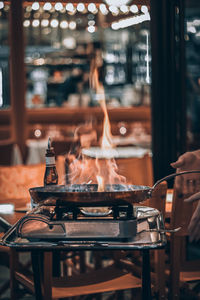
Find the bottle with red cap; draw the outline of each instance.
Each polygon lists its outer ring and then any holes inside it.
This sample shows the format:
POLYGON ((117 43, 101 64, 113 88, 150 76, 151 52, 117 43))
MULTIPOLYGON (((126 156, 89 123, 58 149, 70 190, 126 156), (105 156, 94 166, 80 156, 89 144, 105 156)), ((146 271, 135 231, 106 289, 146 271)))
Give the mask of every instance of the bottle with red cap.
POLYGON ((56 168, 55 158, 55 154, 54 149, 51 145, 51 140, 49 137, 48 142, 48 147, 46 150, 45 158, 46 160, 46 167, 44 177, 44 186, 51 185, 57 185, 58 183, 58 176, 56 168))

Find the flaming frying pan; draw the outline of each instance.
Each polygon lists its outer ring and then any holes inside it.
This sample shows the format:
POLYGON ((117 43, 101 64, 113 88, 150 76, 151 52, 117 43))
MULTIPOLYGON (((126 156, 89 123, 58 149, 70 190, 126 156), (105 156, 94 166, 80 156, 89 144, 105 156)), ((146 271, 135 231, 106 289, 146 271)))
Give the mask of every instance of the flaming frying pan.
POLYGON ((126 203, 134 204, 135 203, 139 203, 151 197, 152 193, 156 186, 162 182, 173 178, 177 176, 192 173, 200 173, 200 170, 195 170, 191 171, 187 171, 178 173, 174 173, 163 178, 159 180, 151 187, 139 185, 120 185, 122 184, 106 185, 105 190, 101 192, 98 191, 98 184, 82 184, 60 185, 53 185, 49 186, 41 187, 30 188, 29 191, 34 204, 54 206, 55 205, 68 205, 72 204, 88 206, 100 206, 109 203, 109 205, 122 205, 126 203))

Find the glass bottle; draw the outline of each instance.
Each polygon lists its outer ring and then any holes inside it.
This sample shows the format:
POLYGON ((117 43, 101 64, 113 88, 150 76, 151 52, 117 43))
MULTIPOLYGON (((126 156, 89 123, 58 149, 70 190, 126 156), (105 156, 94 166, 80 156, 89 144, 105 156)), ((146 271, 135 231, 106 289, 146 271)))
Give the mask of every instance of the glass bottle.
POLYGON ((46 160, 46 168, 44 176, 44 186, 50 185, 54 185, 58 184, 58 176, 56 168, 55 159, 55 154, 54 149, 55 148, 51 147, 51 140, 49 137, 48 142, 48 147, 46 150, 45 158, 46 160))

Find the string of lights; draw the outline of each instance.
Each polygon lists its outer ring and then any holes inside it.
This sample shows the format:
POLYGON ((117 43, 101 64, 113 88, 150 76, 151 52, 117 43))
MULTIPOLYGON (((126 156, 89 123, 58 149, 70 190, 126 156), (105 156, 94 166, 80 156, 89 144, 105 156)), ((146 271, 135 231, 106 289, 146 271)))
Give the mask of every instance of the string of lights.
MULTIPOLYGON (((71 16, 75 16, 77 13, 82 14, 87 14, 89 13, 95 15, 99 13, 105 16, 109 15, 109 14, 113 17, 118 17, 117 21, 112 21, 110 25, 113 30, 117 30, 123 28, 140 23, 147 20, 150 20, 149 10, 148 6, 144 5, 140 5, 133 4, 131 5, 123 4, 127 2, 121 1, 108 1, 108 4, 100 3, 69 3, 54 2, 56 3, 46 2, 44 3, 36 1, 27 5, 27 2, 25 6, 24 22, 23 24, 25 28, 30 26, 35 27, 48 27, 66 29, 75 30, 77 27, 76 19, 68 21, 69 20, 59 20, 55 18, 50 18, 51 14, 57 12, 63 14, 71 16), (30 18, 30 12, 35 12, 32 21, 30 18), (118 19, 121 17, 123 19, 118 19), (126 19, 123 17, 126 16, 126 19)), ((90 20, 87 28, 88 32, 92 33, 96 31, 95 20, 90 20)), ((9 4, 6 4, 2 1, 0 1, 0 10, 9 11, 9 4)))

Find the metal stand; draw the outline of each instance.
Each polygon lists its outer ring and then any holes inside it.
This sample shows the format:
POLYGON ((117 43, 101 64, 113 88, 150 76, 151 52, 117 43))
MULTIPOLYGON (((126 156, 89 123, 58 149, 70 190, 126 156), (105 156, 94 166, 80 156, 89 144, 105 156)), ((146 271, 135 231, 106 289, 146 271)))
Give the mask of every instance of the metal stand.
POLYGON ((31 253, 32 265, 34 281, 35 293, 35 299, 37 300, 41 300, 43 299, 41 283, 41 273, 43 270, 41 268, 41 252, 37 250, 32 250, 31 253))
POLYGON ((150 254, 148 249, 146 249, 142 251, 143 258, 142 271, 142 300, 146 300, 146 299, 150 300, 152 299, 151 292, 151 277, 150 272, 151 274, 150 265, 150 254))
MULTIPOLYGON (((31 251, 32 264, 34 280, 35 292, 35 299, 38 300, 43 300, 42 289, 42 275, 44 270, 41 267, 41 265, 42 251, 34 250, 31 251)), ((150 271, 151 273, 150 266, 150 258, 149 256, 150 254, 148 249, 144 249, 146 250, 142 250, 143 259, 142 272, 142 300, 152 300, 151 289, 151 280, 150 271)))

